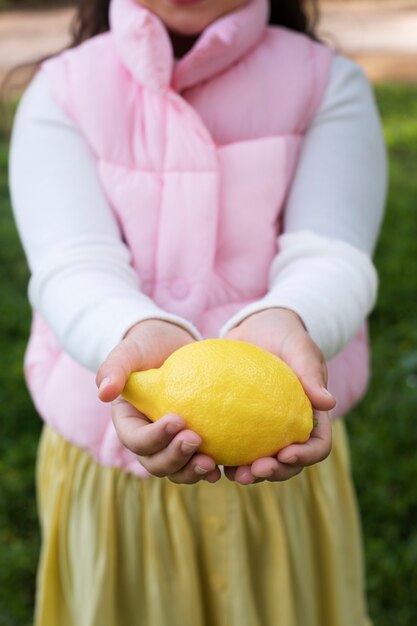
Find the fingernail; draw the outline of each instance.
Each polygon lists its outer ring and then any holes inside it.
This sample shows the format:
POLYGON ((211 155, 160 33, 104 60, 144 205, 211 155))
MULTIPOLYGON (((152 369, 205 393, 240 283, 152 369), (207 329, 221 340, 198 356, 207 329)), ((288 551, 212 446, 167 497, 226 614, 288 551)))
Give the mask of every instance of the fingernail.
POLYGON ((208 473, 209 471, 209 470, 202 467, 198 465, 196 465, 194 469, 195 473, 199 475, 203 475, 208 473))
POLYGON ((241 481, 242 479, 245 483, 246 484, 250 484, 254 482, 255 481, 255 477, 249 472, 247 473, 246 473, 242 476, 241 477, 241 481))
POLYGON ((168 424, 166 427, 166 431, 169 435, 173 435, 180 431, 182 427, 182 424, 174 423, 168 423, 168 424))
POLYGON ((281 459, 281 462, 287 464, 293 464, 297 463, 298 459, 296 456, 292 456, 285 460, 281 459))
POLYGON ((198 443, 192 443, 187 441, 183 441, 181 445, 181 451, 186 454, 190 454, 192 452, 196 450, 199 445, 198 443))
POLYGON ((334 400, 335 399, 333 395, 330 393, 328 389, 323 386, 321 388, 322 393, 323 393, 330 398, 334 400))
POLYGON ((105 377, 101 382, 99 386, 99 391, 101 391, 111 383, 111 379, 109 377, 105 377))

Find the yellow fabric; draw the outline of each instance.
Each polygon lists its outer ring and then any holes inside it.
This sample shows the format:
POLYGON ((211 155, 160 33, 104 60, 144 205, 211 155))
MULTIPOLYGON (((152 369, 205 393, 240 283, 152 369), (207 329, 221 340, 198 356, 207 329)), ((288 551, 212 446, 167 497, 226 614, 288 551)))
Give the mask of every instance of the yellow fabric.
POLYGON ((117 470, 98 466, 87 453, 66 442, 50 428, 45 427, 40 446, 38 469, 39 506, 43 535, 43 546, 39 569, 35 626, 369 626, 364 598, 360 532, 350 474, 344 425, 340 420, 334 424, 334 447, 329 459, 285 483, 261 483, 245 487, 230 482, 225 478, 213 485, 203 482, 193 486, 178 486, 165 479, 142 480, 117 470))

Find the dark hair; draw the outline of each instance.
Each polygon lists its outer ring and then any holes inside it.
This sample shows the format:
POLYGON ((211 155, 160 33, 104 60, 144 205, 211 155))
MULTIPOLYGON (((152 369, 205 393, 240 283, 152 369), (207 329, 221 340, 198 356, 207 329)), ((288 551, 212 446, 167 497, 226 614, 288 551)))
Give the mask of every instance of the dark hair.
POLYGON ((318 4, 318 0, 270 0, 270 18, 269 23, 271 24, 284 26, 292 30, 307 34, 314 39, 317 39, 316 28, 319 16, 318 4))
MULTIPOLYGON (((270 16, 270 24, 280 25, 296 31, 305 33, 316 40, 315 29, 318 17, 318 9, 317 0, 270 0, 271 11, 270 16)), ((96 35, 109 30, 109 8, 110 0, 77 0, 77 11, 71 27, 72 47, 96 35)))

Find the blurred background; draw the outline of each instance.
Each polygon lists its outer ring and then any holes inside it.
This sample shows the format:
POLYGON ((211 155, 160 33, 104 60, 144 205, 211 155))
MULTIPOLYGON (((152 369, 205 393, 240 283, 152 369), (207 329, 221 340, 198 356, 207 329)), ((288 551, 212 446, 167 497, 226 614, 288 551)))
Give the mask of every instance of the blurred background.
MULTIPOLYGON (((375 260, 380 276, 379 301, 370 321, 372 346, 372 379, 366 399, 346 418, 351 441, 352 468, 363 522, 368 592, 371 616, 375 626, 415 626, 417 622, 417 198, 417 0, 323 0, 318 34, 326 41, 361 64, 374 85, 390 158, 390 187, 385 221, 375 260)), ((22 361, 30 323, 30 312, 26 295, 28 272, 11 215, 7 184, 8 135, 4 115, 0 119, 0 214, 0 343, 2 352, 0 374, 0 626, 30 626, 39 538, 34 489, 35 455, 41 424, 32 406, 22 379, 22 361)), ((39 0, 0 0, 0 82, 12 67, 54 52, 66 46, 73 10, 70 4, 59 1, 44 3, 39 0)), ((12 111, 30 74, 24 67, 14 77, 3 97, 3 110, 12 111)))

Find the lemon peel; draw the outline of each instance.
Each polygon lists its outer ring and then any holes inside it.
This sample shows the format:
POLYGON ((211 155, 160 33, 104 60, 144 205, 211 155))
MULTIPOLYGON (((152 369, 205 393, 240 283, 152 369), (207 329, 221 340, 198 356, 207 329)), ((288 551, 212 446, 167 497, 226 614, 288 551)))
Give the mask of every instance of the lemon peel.
POLYGON ((169 356, 160 368, 137 372, 131 374, 122 393, 123 397, 151 420, 156 421, 168 413, 180 414, 184 419, 187 427, 201 436, 202 442, 199 450, 213 458, 217 464, 229 466, 246 465, 261 457, 272 456, 288 444, 307 442, 313 427, 313 413, 311 404, 294 372, 279 358, 258 346, 245 342, 226 339, 209 339, 187 344, 169 356))

